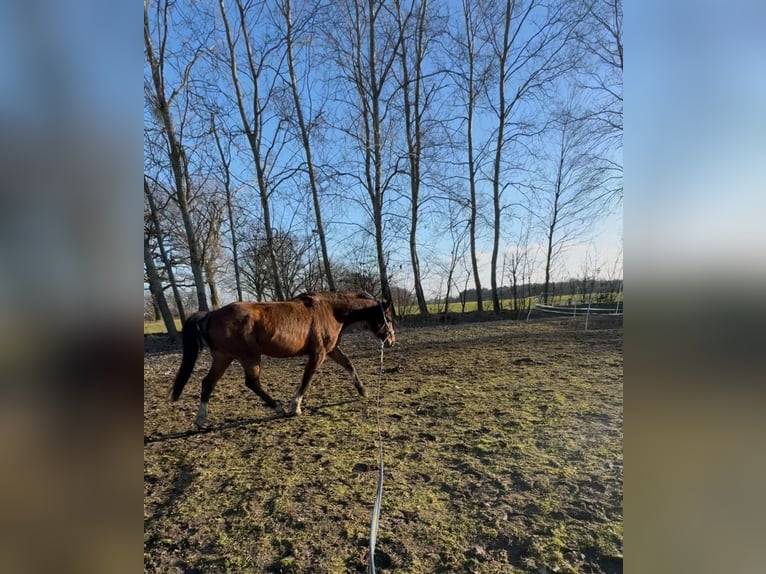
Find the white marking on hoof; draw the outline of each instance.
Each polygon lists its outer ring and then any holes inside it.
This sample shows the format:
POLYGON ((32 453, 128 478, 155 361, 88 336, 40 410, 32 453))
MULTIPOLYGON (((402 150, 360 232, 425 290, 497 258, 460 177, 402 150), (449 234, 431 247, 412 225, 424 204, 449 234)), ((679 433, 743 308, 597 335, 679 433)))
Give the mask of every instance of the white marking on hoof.
POLYGON ((301 405, 302 397, 298 398, 294 398, 291 403, 291 410, 290 412, 291 416, 298 416, 302 414, 301 405))
POLYGON ((197 427, 197 431, 201 429, 205 421, 207 415, 207 411, 208 403, 206 402, 200 402, 198 413, 195 419, 195 426, 197 427))

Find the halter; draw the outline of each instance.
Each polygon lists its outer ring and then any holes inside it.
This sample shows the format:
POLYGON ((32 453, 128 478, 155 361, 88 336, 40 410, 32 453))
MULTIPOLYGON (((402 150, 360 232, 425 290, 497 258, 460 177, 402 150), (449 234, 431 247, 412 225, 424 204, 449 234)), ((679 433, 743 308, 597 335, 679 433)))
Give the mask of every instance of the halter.
MULTIPOLYGON (((379 304, 382 314, 387 335, 385 339, 381 340, 381 348, 385 347, 385 343, 389 341, 393 334, 391 326, 387 318, 385 310, 381 301, 379 304)), ((379 328, 378 332, 381 330, 379 328)))

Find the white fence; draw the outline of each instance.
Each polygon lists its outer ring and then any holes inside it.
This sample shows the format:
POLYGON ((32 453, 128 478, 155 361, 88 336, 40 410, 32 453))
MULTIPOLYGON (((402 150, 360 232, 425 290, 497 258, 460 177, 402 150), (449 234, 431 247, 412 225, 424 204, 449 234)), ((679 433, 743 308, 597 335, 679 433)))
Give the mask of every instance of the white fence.
MULTIPOLYGON (((544 294, 539 295, 536 302, 530 307, 527 318, 528 323, 533 310, 545 313, 569 317, 585 316, 585 330, 588 330, 588 323, 590 315, 609 316, 623 316, 623 306, 622 293, 619 293, 619 298, 615 303, 611 304, 601 301, 594 301, 590 296, 586 302, 563 305, 554 305, 544 304, 545 297, 544 294)), ((549 293, 549 298, 553 300, 553 295, 549 293)))

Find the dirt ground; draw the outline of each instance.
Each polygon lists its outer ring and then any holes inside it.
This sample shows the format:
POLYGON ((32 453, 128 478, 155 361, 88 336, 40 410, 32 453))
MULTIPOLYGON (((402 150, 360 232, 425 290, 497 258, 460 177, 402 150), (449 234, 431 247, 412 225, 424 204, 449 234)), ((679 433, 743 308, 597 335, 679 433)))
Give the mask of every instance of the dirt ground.
MULTIPOLYGON (((622 425, 622 326, 592 320, 586 333, 580 321, 569 319, 527 323, 507 321, 397 328, 397 346, 385 351, 379 410, 385 464, 382 506, 375 560, 377 572, 622 572, 622 425)), ((205 431, 192 432, 201 379, 210 361, 205 350, 180 401, 171 405, 166 397, 180 361, 180 350, 156 337, 145 338, 144 554, 145 573, 280 572, 367 572, 370 518, 378 477, 377 409, 376 400, 380 355, 378 343, 366 332, 347 334, 341 346, 354 362, 368 390, 368 399, 359 399, 348 375, 332 361, 322 366, 303 404, 303 417, 278 418, 245 386, 241 369, 235 362, 213 392, 205 431)), ((304 359, 264 359, 262 382, 273 396, 287 404, 299 381, 304 359)))

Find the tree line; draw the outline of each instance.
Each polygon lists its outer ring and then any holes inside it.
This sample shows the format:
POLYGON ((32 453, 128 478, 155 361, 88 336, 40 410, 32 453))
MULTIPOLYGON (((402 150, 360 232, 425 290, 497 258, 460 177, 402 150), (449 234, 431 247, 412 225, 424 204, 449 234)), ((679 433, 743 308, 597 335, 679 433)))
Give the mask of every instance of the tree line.
POLYGON ((281 300, 310 289, 364 289, 391 301, 413 296, 419 313, 426 315, 435 289, 444 300, 471 289, 481 310, 486 297, 499 313, 504 284, 530 284, 533 271, 544 274, 543 293, 548 292, 563 252, 593 229, 602 215, 622 205, 622 6, 618 0, 498 0, 435 2, 424 0, 221 0, 213 4, 182 0, 144 0, 144 127, 145 281, 152 303, 174 333, 173 315, 219 306, 225 299, 281 300), (481 284, 482 253, 489 253, 489 289, 481 284))

